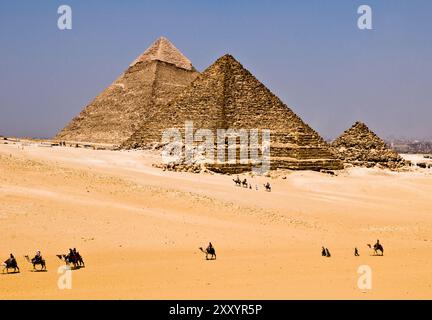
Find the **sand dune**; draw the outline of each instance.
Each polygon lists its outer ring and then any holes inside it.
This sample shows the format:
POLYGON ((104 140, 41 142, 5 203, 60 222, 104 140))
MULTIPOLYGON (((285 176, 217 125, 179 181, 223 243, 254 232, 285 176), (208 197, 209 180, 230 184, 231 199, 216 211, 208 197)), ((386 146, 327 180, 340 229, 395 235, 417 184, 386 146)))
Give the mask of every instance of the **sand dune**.
POLYGON ((334 176, 313 172, 279 172, 276 178, 248 177, 252 183, 261 186, 259 191, 235 187, 230 176, 220 175, 165 172, 151 166, 158 160, 158 154, 148 151, 123 152, 66 148, 43 148, 33 144, 21 148, 17 145, 0 145, 0 258, 5 260, 10 252, 14 253, 22 270, 20 274, 0 275, 0 289, 3 299, 25 298, 34 299, 104 299, 169 299, 261 299, 334 298, 351 299, 430 298, 432 293, 432 199, 432 170, 418 170, 400 173, 373 169, 351 169, 334 176), (86 268, 73 272, 72 290, 59 290, 57 268, 63 264, 55 255, 66 251, 70 247, 77 247, 86 260, 86 268), (47 261, 48 273, 34 273, 22 257, 26 254, 33 254, 39 248, 47 261), (367 291, 357 288, 357 267, 368 264, 373 270, 373 288, 367 291), (211 240, 219 253, 217 261, 206 261, 197 247, 204 246, 211 240), (386 251, 384 257, 374 257, 365 245, 381 239, 386 251), (333 257, 328 259, 319 256, 322 244, 330 248, 333 257), (263 191, 262 184, 271 181, 273 192, 263 191), (359 248, 361 257, 353 257, 354 246, 359 248))

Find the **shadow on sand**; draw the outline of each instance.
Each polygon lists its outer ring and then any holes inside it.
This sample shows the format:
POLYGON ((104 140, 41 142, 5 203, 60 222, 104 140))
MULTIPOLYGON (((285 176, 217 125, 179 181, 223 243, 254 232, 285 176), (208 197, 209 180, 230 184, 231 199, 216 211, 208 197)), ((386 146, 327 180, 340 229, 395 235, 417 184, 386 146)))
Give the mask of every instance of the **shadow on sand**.
POLYGON ((19 271, 16 271, 12 272, 4 272, 0 273, 2 275, 9 275, 18 274, 21 272, 19 271))
POLYGON ((71 267, 71 270, 78 270, 86 267, 84 266, 77 266, 75 267, 71 267))

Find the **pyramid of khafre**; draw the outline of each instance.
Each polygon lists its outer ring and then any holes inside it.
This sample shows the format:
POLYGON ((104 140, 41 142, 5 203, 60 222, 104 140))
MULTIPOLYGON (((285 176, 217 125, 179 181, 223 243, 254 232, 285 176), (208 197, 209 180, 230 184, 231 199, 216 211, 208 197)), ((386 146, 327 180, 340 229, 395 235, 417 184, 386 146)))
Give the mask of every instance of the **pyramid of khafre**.
POLYGON ((331 144, 335 154, 344 162, 360 166, 372 167, 378 164, 382 166, 394 169, 404 166, 406 163, 397 152, 389 148, 384 141, 373 132, 362 122, 356 122, 351 128, 347 130, 331 144))
POLYGON ((172 99, 196 78, 199 73, 195 70, 190 61, 166 38, 161 37, 156 41, 140 56, 135 60, 121 76, 98 96, 76 117, 62 130, 56 135, 55 139, 78 142, 89 142, 113 144, 119 144, 131 136, 140 126, 141 122, 150 117, 164 104, 172 99))
MULTIPOLYGON (((323 169, 342 169, 342 163, 330 152, 329 145, 278 98, 230 55, 225 55, 209 67, 180 94, 143 123, 141 128, 122 144, 122 148, 144 148, 160 143, 164 130, 171 128, 178 128, 182 133, 186 121, 193 121, 193 129, 210 129, 213 133, 218 129, 271 129, 270 147, 271 161, 271 168, 302 169, 318 170, 323 169)), ((239 172, 240 166, 226 165, 219 166, 226 172, 239 172)))

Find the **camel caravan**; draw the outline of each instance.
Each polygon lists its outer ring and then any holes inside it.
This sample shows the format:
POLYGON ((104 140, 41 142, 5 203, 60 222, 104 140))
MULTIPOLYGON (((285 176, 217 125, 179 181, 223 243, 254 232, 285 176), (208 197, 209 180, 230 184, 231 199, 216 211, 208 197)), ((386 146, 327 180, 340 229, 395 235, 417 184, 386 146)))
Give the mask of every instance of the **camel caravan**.
MULTIPOLYGON (((238 175, 236 178, 237 179, 232 179, 235 184, 235 186, 240 187, 251 189, 253 189, 252 184, 248 182, 248 181, 245 177, 242 181, 238 175)), ((268 182, 264 184, 263 184, 265 191, 270 192, 271 192, 271 186, 269 182, 268 182)), ((255 189, 258 190, 259 190, 258 185, 255 185, 255 189)))
POLYGON ((74 250, 70 249, 68 254, 56 255, 59 259, 65 262, 68 267, 72 264, 72 269, 78 269, 86 266, 81 255, 76 250, 76 248, 72 249, 74 250))
MULTIPOLYGON (((64 261, 67 266, 71 266, 72 264, 71 270, 79 269, 85 267, 84 261, 82 257, 75 247, 74 249, 69 249, 69 254, 62 254, 56 255, 60 260, 64 261)), ((33 267, 32 271, 41 272, 47 272, 47 267, 45 259, 42 257, 40 249, 39 251, 38 249, 34 257, 30 259, 29 255, 25 255, 24 257, 28 263, 30 263, 33 267)), ((13 254, 11 253, 8 259, 2 264, 3 268, 2 273, 20 273, 20 269, 18 265, 17 261, 13 254)))
MULTIPOLYGON (((367 246, 368 248, 373 250, 372 254, 370 255, 375 256, 383 256, 384 254, 384 249, 382 245, 380 243, 378 239, 377 241, 372 247, 371 244, 367 244, 367 246)), ((321 254, 324 257, 330 258, 331 256, 329 249, 322 245, 321 254)), ((359 257, 360 255, 359 251, 357 247, 355 247, 354 250, 354 255, 355 257, 359 257)))
MULTIPOLYGON (((210 241, 205 251, 201 246, 199 249, 201 252, 205 254, 206 261, 207 260, 216 260, 216 251, 211 242, 210 241)), ((372 246, 369 244, 367 244, 368 247, 373 250, 372 256, 383 256, 384 254, 384 249, 382 245, 382 243, 381 245, 378 239, 377 242, 372 246)), ((326 247, 322 245, 321 255, 324 257, 330 258, 331 256, 330 250, 326 247)), ((357 247, 355 247, 354 251, 354 255, 355 257, 359 257, 360 255, 359 251, 357 247)))
MULTIPOLYGON (((62 261, 64 261, 67 266, 71 266, 71 270, 76 270, 85 267, 85 264, 83 259, 79 252, 75 249, 69 249, 69 254, 61 254, 55 255, 62 261)), ((46 262, 43 258, 39 249, 31 260, 28 254, 24 256, 29 263, 33 266, 33 271, 42 272, 47 270, 46 262)), ((20 273, 20 269, 16 259, 12 253, 10 257, 2 264, 3 268, 3 273, 20 273)), ((203 247, 199 247, 200 251, 205 254, 206 260, 216 260, 216 250, 210 241, 205 250, 203 247)), ((378 240, 373 246, 367 244, 368 247, 373 250, 372 256, 384 256, 384 249, 378 240)), ((324 246, 322 246, 321 255, 330 259, 331 255, 330 250, 324 246)), ((358 257, 360 256, 358 248, 355 246, 354 252, 354 256, 358 257)))

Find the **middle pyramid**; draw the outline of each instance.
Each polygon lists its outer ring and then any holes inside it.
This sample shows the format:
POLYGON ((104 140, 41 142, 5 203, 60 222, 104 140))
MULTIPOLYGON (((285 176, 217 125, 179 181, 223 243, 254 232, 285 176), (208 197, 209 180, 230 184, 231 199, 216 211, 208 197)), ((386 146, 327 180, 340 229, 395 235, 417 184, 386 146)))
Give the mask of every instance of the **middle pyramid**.
MULTIPOLYGON (((230 55, 224 55, 208 68, 173 100, 159 109, 152 117, 145 120, 142 125, 121 147, 129 149, 150 147, 162 142, 163 131, 172 128, 176 128, 182 131, 187 121, 192 121, 194 129, 210 129, 213 133, 220 129, 256 129, 260 130, 269 129, 271 134, 270 147, 270 157, 271 169, 317 170, 324 169, 335 170, 344 168, 342 164, 331 152, 327 143, 276 96, 272 93, 235 59, 230 55)), ((245 166, 237 165, 221 165, 217 171, 231 173, 242 171, 245 166)))
POLYGON ((77 116, 63 129, 58 133, 55 139, 73 142, 85 142, 96 143, 119 144, 131 136, 140 126, 140 122, 149 117, 162 105, 171 100, 197 77, 198 73, 187 58, 166 38, 160 37, 141 55, 134 61, 120 77, 100 94, 77 116))

